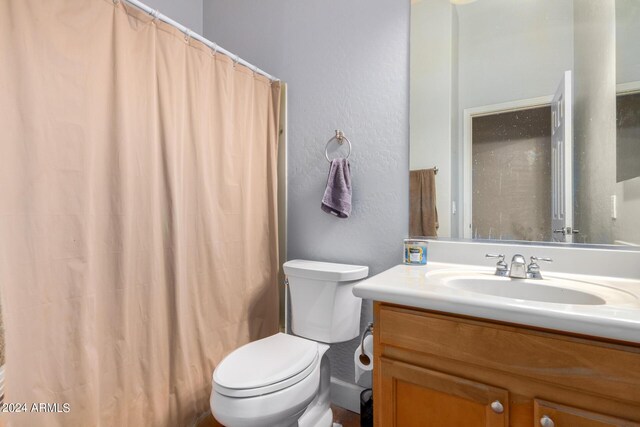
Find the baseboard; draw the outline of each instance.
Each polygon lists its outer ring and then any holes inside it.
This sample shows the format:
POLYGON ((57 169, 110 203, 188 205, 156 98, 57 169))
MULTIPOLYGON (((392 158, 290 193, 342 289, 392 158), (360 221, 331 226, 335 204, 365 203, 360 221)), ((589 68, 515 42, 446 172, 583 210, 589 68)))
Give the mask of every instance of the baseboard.
POLYGON ((360 414, 360 394, 364 389, 363 387, 332 377, 331 378, 331 402, 336 405, 356 413, 360 414))

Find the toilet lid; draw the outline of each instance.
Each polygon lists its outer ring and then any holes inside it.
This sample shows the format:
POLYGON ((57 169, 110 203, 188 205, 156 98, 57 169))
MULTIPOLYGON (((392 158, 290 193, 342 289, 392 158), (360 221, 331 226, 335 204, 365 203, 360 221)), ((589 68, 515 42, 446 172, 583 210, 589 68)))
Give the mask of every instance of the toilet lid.
POLYGON ((305 278, 318 280, 335 281, 341 282, 358 280, 364 278, 368 275, 369 268, 365 266, 341 264, 315 261, 301 260, 289 260, 283 264, 284 271, 288 276, 305 278))
POLYGON ((213 376, 214 387, 222 394, 243 397, 265 392, 264 388, 269 388, 269 393, 296 383, 309 374, 318 362, 318 344, 313 341, 290 335, 279 333, 278 334, 247 344, 237 349, 222 360, 215 370, 213 376), (252 393, 252 389, 260 389, 256 394, 252 393), (282 384, 282 387, 272 385, 282 384))

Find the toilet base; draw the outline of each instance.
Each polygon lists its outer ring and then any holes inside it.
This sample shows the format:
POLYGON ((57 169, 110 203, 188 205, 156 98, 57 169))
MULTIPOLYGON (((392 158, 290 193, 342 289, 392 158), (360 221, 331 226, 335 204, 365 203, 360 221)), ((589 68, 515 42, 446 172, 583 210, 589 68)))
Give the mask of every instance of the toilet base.
POLYGON ((320 380, 317 394, 298 421, 298 427, 333 427, 333 414, 330 407, 330 363, 326 352, 330 346, 321 344, 320 352, 322 352, 320 371, 320 380))

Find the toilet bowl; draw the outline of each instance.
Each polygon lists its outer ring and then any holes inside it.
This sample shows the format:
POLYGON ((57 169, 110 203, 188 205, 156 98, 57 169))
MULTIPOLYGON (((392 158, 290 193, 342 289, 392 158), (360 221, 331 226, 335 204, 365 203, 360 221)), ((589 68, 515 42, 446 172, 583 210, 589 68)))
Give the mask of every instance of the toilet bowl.
POLYGON ((299 419, 316 396, 319 388, 322 357, 329 347, 303 338, 280 333, 248 344, 236 350, 223 360, 215 371, 213 379, 213 391, 211 397, 211 407, 215 418, 227 427, 261 427, 292 426, 299 419))
POLYGON ((353 296, 351 289, 356 281, 367 276, 369 267, 297 260, 284 263, 284 270, 288 277, 291 294, 293 335, 279 333, 247 344, 235 350, 220 362, 213 373, 210 403, 213 416, 226 427, 332 427, 332 415, 330 407, 330 373, 329 360, 325 353, 329 348, 328 343, 347 341, 358 336, 361 300, 353 296))

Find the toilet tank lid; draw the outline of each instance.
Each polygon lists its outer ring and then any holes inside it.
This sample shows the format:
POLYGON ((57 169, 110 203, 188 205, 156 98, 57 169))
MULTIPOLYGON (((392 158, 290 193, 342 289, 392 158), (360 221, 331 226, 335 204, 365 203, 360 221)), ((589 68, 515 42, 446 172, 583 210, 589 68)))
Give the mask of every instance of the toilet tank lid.
POLYGON ((285 274, 289 276, 328 281, 338 281, 336 282, 358 280, 367 277, 369 268, 365 266, 323 262, 304 260, 290 260, 283 264, 285 274))

